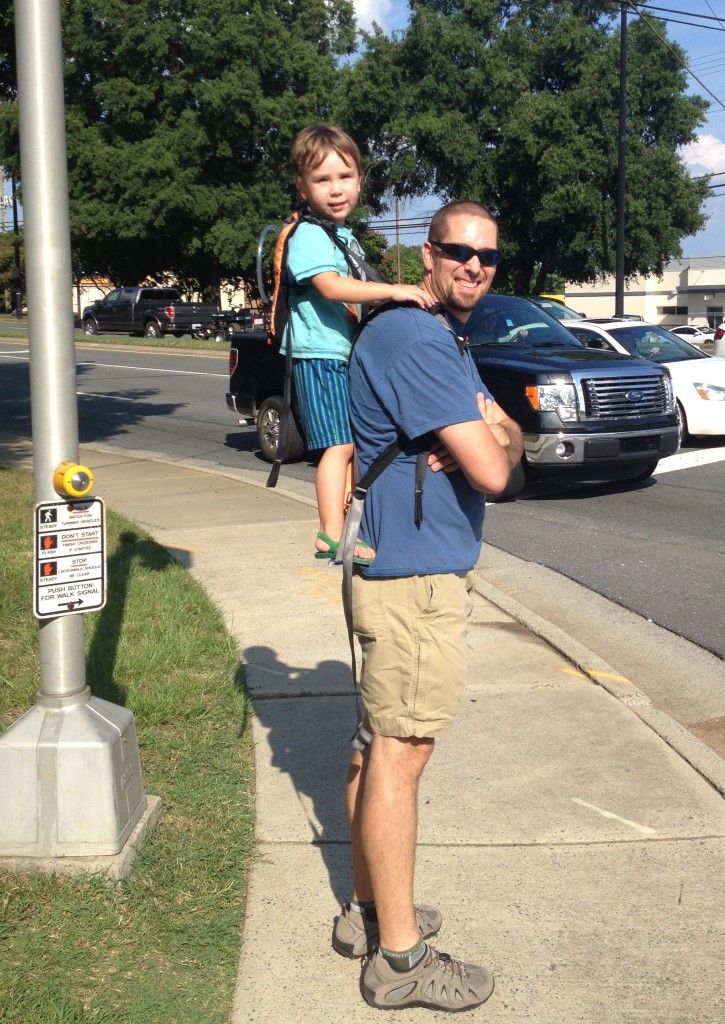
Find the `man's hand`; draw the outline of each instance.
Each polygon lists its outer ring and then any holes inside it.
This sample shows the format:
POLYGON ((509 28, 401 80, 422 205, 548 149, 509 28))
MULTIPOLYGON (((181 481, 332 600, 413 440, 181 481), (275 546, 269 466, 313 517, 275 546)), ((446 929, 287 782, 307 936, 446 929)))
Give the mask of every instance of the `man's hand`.
POLYGON ((512 469, 520 460, 523 453, 523 445, 521 431, 517 424, 507 416, 501 407, 492 399, 486 398, 483 393, 479 391, 477 398, 480 411, 494 438, 506 454, 512 469))
MULTIPOLYGON (((486 397, 479 391, 477 399, 482 418, 488 427, 494 439, 506 455, 511 469, 520 461, 523 451, 521 432, 517 424, 507 416, 500 406, 492 399, 486 397)), ((430 449, 427 466, 434 472, 442 472, 450 473, 463 468, 458 461, 441 440, 437 437, 430 449)))
POLYGON ((460 469, 459 464, 443 443, 437 437, 430 449, 430 453, 428 459, 428 466, 434 472, 442 472, 450 473, 460 469))

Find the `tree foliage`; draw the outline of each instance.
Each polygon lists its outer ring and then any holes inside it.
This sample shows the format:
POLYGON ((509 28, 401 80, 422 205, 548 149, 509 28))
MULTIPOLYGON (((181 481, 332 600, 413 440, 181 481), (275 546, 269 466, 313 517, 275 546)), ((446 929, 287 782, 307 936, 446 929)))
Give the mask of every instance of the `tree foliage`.
MULTIPOLYGON (((487 204, 499 219, 505 258, 497 278, 498 286, 526 292, 532 280, 540 287, 552 272, 582 283, 614 270, 615 258, 619 85, 619 36, 599 6, 588 1, 505 3, 488 0, 413 0, 409 30, 392 40, 373 32, 362 60, 346 69, 342 104, 357 136, 366 140, 376 154, 378 181, 400 195, 435 193, 443 199, 468 198, 487 204)), ((660 273, 668 259, 680 254, 679 239, 702 228, 701 204, 708 193, 707 183, 692 181, 676 155, 677 147, 692 139, 708 105, 699 97, 685 96, 684 52, 674 44, 662 45, 643 18, 629 26, 627 124, 626 275, 660 273)))
POLYGON ((397 246, 390 246, 384 253, 381 269, 386 276, 393 282, 399 281, 406 284, 419 284, 423 278, 423 263, 420 247, 400 245, 399 250, 397 246), (400 275, 398 278, 398 266, 400 270, 400 275))
MULTIPOLYGON (((474 199, 489 205, 500 221, 505 260, 497 275, 497 287, 538 291, 553 273, 581 283, 614 271, 615 254, 619 70, 619 45, 614 6, 587 0, 533 0, 524 4, 491 0, 412 0, 410 27, 390 38, 377 30, 367 36, 361 58, 341 67, 340 58, 354 50, 352 0, 209 0, 204 4, 183 0, 64 0, 62 7, 73 263, 76 276, 105 274, 119 283, 170 274, 184 284, 216 289, 223 278, 253 284, 258 233, 268 221, 280 222, 295 200, 288 150, 298 129, 319 119, 343 125, 360 143, 366 162, 365 208, 357 214, 380 210, 384 195, 474 199)), ((677 147, 692 140, 708 105, 701 97, 687 96, 679 46, 660 42, 643 18, 630 23, 627 136, 626 275, 657 273, 680 251, 680 240, 700 229, 707 183, 690 179, 677 156, 677 147)), ((13 0, 0 0, 0 163, 18 177, 14 55, 12 35, 13 0)), ((377 239, 362 238, 364 248, 380 266, 385 256, 377 239)))
POLYGON ((257 237, 266 220, 283 218, 294 200, 288 154, 293 136, 303 125, 327 117, 340 55, 353 51, 354 25, 351 0, 257 0, 241 5, 231 0, 175 0, 170 4, 152 0, 65 0, 62 10, 63 21, 71 229, 75 272, 107 272, 113 279, 136 281, 163 271, 208 285, 225 277, 250 277, 257 237))

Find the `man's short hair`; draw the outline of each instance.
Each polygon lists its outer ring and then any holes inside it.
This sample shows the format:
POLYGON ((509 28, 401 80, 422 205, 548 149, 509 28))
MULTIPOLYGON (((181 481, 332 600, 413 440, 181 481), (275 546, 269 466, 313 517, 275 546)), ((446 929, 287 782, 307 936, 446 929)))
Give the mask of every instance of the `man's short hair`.
POLYGON ((340 128, 324 125, 312 125, 300 130, 293 143, 291 153, 296 169, 298 180, 319 166, 330 152, 334 152, 345 162, 354 166, 362 178, 362 160, 359 148, 352 138, 340 128))
POLYGON ((488 208, 475 202, 467 200, 456 200, 444 206, 435 213, 430 223, 428 235, 428 242, 443 241, 448 227, 449 218, 462 214, 471 217, 480 217, 491 221, 496 225, 496 220, 488 208))

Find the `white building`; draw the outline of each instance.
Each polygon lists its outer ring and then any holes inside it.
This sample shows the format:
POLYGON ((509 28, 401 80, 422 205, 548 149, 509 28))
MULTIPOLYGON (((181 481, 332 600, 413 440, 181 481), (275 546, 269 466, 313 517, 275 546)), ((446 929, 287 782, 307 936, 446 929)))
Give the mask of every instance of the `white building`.
MULTIPOLYGON (((661 278, 639 277, 625 282, 624 301, 624 313, 638 315, 646 321, 668 327, 691 324, 716 326, 725 320, 725 255, 673 260, 668 263, 661 278)), ((608 277, 593 285, 566 284, 566 304, 590 317, 606 317, 614 315, 615 293, 615 277, 608 277)))

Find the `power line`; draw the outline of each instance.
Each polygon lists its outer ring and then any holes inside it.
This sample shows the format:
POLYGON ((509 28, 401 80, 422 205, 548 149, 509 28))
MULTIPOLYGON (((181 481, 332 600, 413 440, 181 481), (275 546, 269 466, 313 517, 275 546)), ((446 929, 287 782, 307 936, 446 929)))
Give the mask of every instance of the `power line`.
MULTIPOLYGON (((651 23, 652 18, 644 18, 636 3, 632 0, 627 0, 627 5, 637 16, 641 18, 649 29, 662 44, 666 46, 690 75, 719 106, 725 110, 725 104, 709 89, 704 84, 681 57, 666 38, 659 34, 651 23)), ((725 31, 722 27, 719 31, 725 31)))
MULTIPOLYGON (((709 21, 715 21, 722 27, 718 30, 725 31, 723 24, 723 19, 713 15, 707 15, 663 7, 651 4, 647 4, 647 10, 658 10, 667 13, 680 14, 691 19, 694 18, 709 21)), ((685 24, 692 24, 691 20, 685 24)), ((668 19, 659 19, 663 21, 668 19)), ((704 27, 711 27, 709 26, 701 26, 704 27)))

